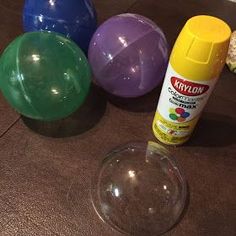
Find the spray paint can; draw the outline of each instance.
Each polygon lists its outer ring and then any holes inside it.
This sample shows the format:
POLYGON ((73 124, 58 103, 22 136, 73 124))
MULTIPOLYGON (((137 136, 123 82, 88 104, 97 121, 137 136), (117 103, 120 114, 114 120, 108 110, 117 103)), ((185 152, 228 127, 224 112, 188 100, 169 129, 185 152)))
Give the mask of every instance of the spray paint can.
POLYGON ((209 97, 213 90, 225 63, 230 39, 231 31, 230 27, 222 20, 212 16, 200 15, 189 19, 183 28, 176 41, 171 54, 169 63, 161 93, 153 123, 153 131, 158 140, 166 144, 173 145, 180 145, 187 141, 190 137, 206 104, 209 97))

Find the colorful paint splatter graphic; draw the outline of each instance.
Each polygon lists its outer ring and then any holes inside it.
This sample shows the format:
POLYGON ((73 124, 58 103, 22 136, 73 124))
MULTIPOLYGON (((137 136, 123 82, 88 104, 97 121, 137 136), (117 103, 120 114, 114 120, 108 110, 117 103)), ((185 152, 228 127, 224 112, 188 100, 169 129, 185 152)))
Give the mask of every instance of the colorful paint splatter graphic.
POLYGON ((170 108, 169 111, 170 115, 169 113, 169 116, 171 120, 181 122, 179 123, 186 121, 186 117, 187 119, 190 115, 190 113, 186 112, 183 108, 179 108, 173 109, 175 108, 170 108))

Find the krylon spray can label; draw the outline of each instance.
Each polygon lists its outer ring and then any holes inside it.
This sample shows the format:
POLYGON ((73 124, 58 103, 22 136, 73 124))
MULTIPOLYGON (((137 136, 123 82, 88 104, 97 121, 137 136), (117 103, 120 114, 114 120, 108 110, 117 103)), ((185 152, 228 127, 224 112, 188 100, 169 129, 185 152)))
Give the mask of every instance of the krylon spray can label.
POLYGON ((156 113, 153 124, 153 130, 158 139, 164 143, 169 144, 181 144, 187 140, 190 136, 207 101, 213 89, 217 79, 207 80, 209 81, 192 81, 188 79, 184 78, 179 74, 172 68, 171 64, 169 64, 163 86, 158 105, 156 113))

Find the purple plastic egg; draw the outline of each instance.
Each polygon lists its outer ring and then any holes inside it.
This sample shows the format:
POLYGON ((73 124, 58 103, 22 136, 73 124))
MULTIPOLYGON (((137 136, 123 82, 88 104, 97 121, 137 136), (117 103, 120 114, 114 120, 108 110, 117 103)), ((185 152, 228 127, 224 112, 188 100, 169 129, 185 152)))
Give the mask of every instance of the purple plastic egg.
POLYGON ((93 37, 90 43, 88 57, 93 71, 95 83, 111 94, 122 97, 136 97, 141 96, 149 92, 157 86, 162 81, 167 67, 168 59, 168 45, 163 32, 154 22, 147 18, 140 15, 127 13, 115 16, 109 19, 98 28, 93 37))

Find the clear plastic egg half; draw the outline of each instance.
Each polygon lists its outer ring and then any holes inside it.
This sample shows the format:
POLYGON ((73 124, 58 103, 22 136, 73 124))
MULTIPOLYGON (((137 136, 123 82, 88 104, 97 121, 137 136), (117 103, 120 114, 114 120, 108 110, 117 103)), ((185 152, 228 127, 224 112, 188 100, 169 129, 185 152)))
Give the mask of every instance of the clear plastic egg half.
POLYGON ((175 159, 165 148, 155 142, 141 143, 135 142, 127 144, 108 153, 96 174, 92 182, 91 194, 93 205, 97 213, 103 221, 107 223, 113 228, 124 234, 133 235, 140 235, 144 236, 149 235, 160 235, 166 232, 178 222, 185 205, 187 188, 186 187, 186 182, 183 175, 178 167, 175 159))

